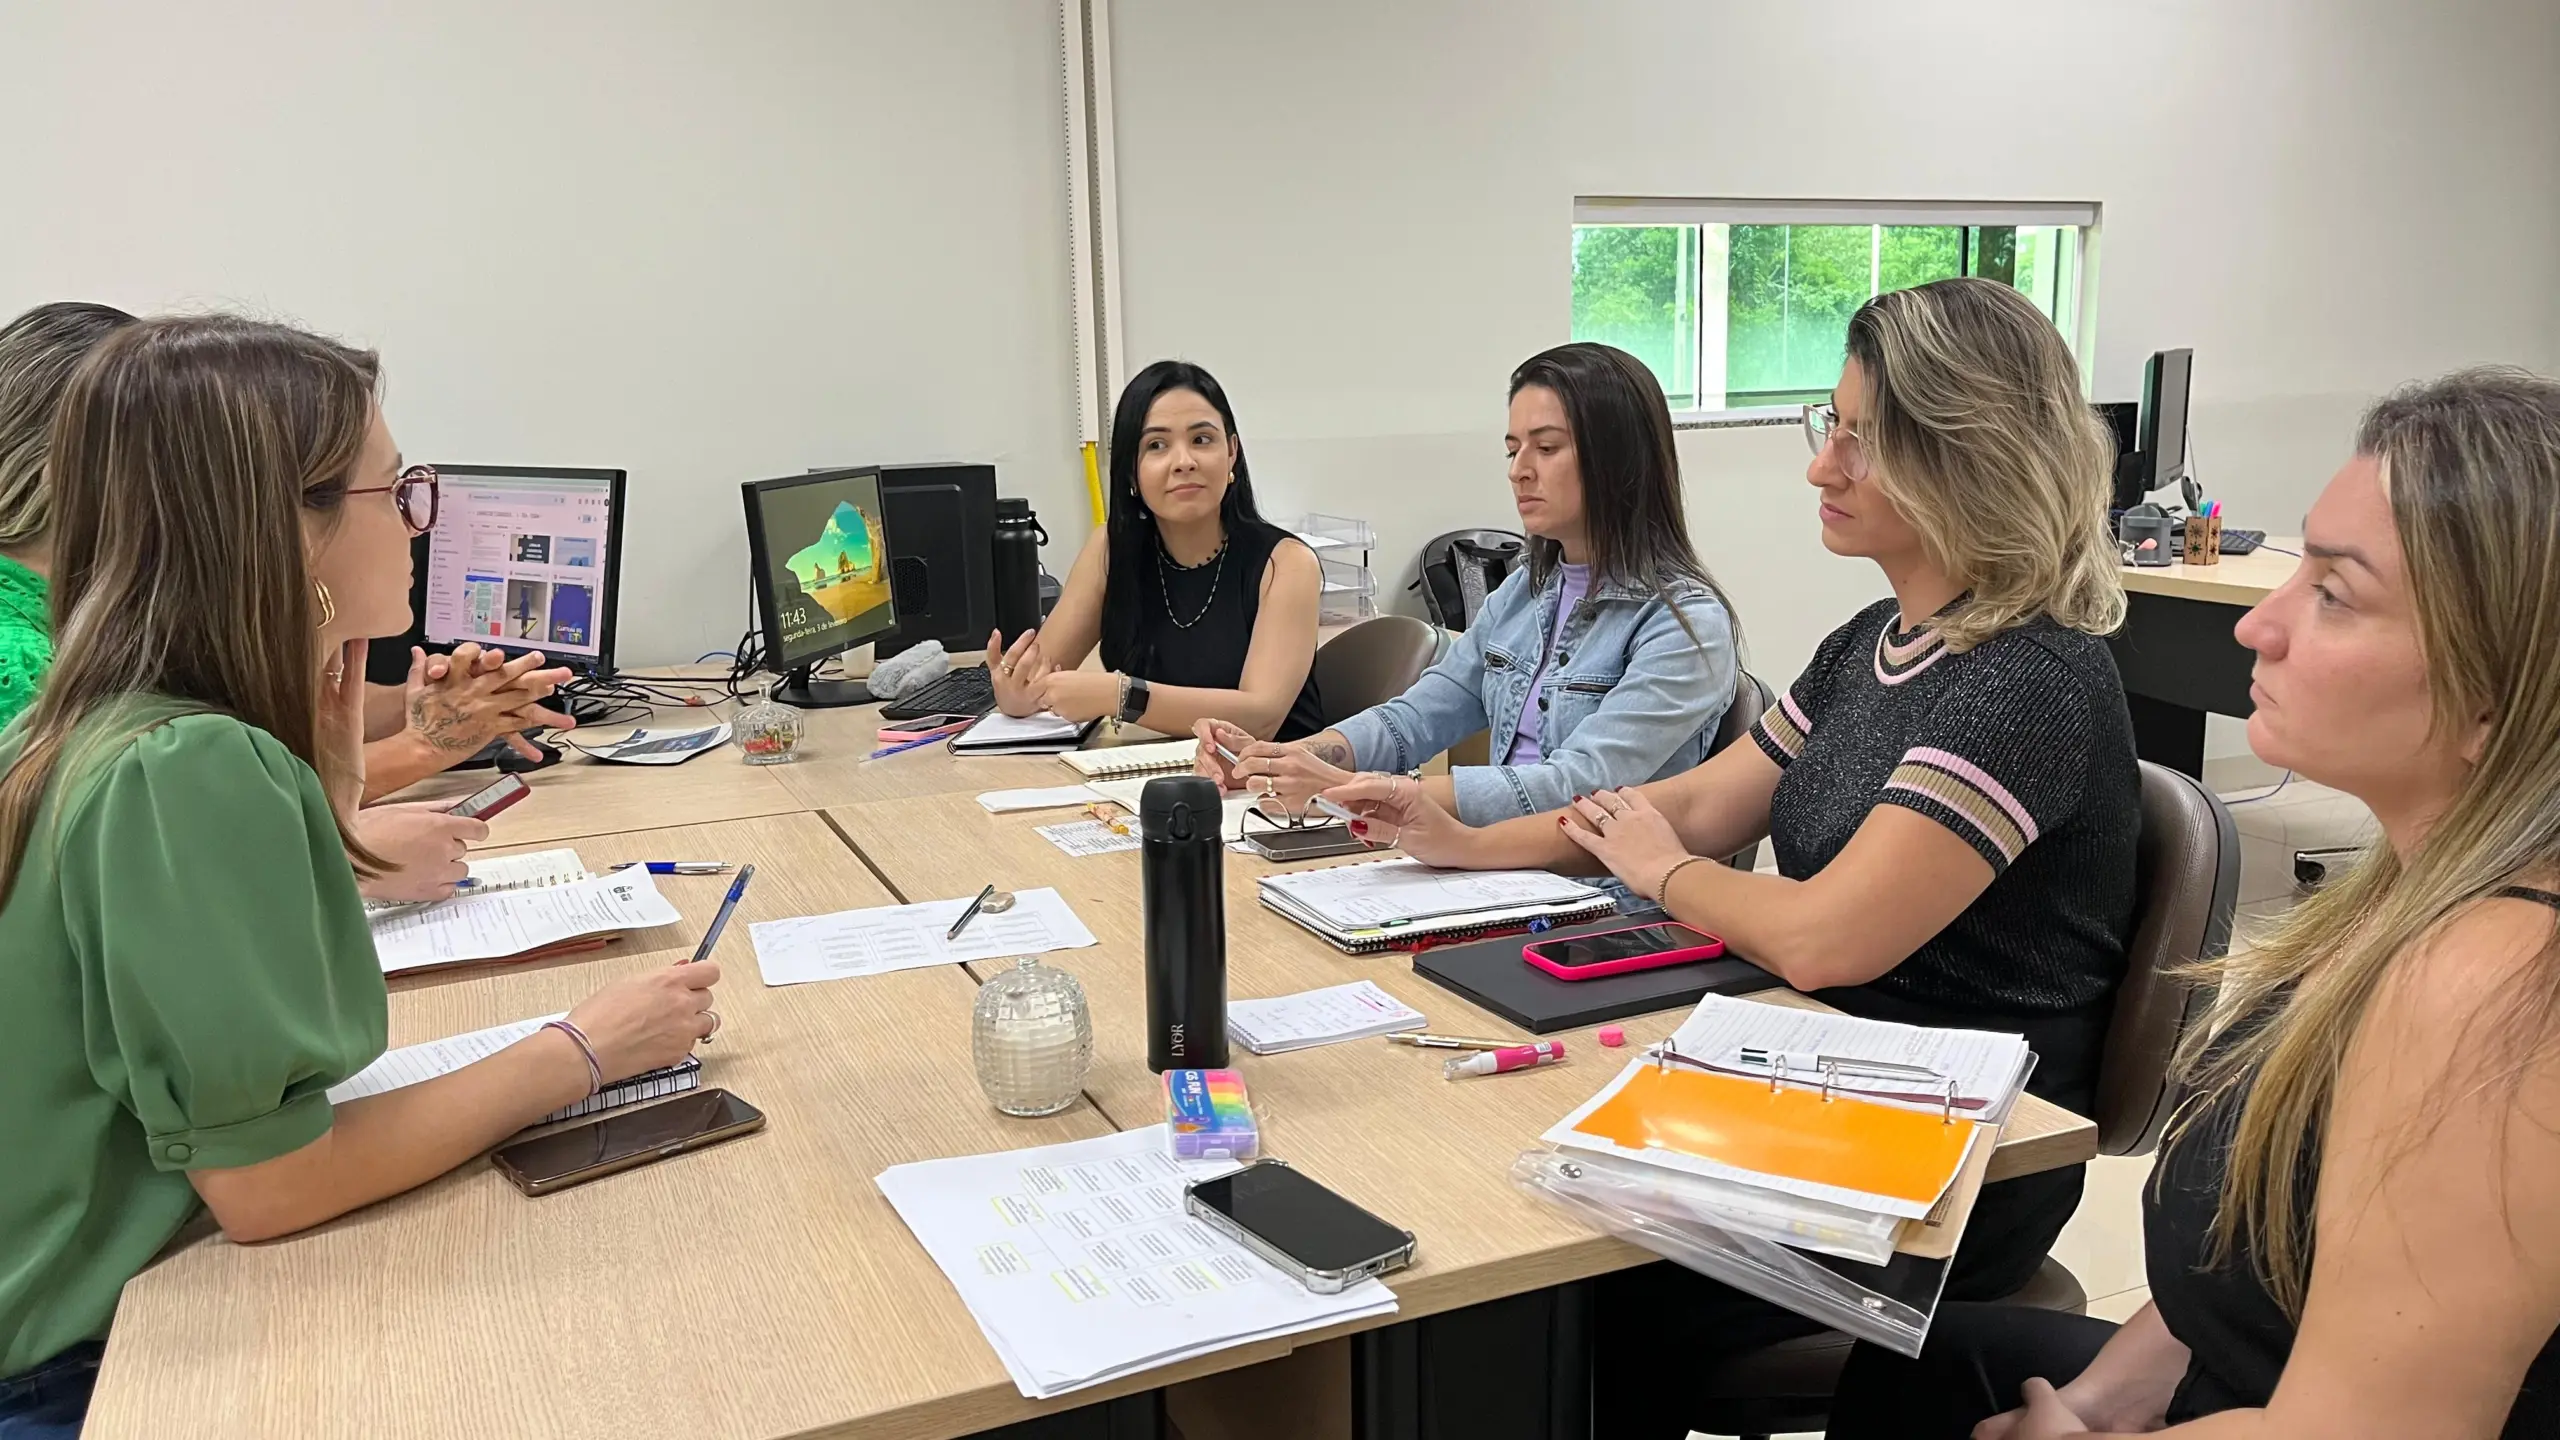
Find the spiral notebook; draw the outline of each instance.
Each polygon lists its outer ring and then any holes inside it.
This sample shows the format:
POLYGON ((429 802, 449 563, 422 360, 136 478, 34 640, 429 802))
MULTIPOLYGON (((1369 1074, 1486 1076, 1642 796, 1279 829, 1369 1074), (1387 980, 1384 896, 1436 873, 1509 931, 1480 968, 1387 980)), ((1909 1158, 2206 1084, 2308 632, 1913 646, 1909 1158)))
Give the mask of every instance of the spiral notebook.
POLYGON ((1437 941, 1472 936, 1542 920, 1563 924, 1609 914, 1615 906, 1608 894, 1592 886, 1544 871, 1441 871, 1411 859, 1400 858, 1264 876, 1258 883, 1261 903, 1348 953, 1361 953, 1392 948, 1426 938, 1437 941))
POLYGON ((1089 779, 1110 779, 1146 775, 1190 773, 1194 769, 1198 742, 1187 739, 1151 743, 1124 745, 1062 753, 1057 758, 1089 779))
MULTIPOLYGON (((371 1065, 326 1092, 331 1103, 338 1104, 416 1084, 452 1072, 493 1055, 538 1032, 547 1022, 563 1015, 542 1016, 388 1051, 371 1065)), ((692 1090, 700 1085, 701 1060, 689 1055, 676 1065, 629 1077, 535 1122, 545 1124, 575 1118, 615 1107, 692 1090)))

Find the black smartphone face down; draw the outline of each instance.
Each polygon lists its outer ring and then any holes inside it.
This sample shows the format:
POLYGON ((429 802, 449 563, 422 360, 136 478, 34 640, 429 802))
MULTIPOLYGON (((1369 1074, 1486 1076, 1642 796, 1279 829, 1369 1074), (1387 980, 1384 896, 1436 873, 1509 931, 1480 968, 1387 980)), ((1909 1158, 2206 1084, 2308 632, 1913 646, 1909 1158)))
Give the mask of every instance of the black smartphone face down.
POLYGON ((1215 1180, 1198 1182, 1191 1191, 1201 1202, 1314 1272, 1337 1272, 1365 1264, 1408 1244, 1408 1236, 1287 1165, 1256 1164, 1215 1180))
POLYGON ((639 1108, 609 1113, 543 1136, 505 1146, 492 1158, 528 1191, 562 1187, 574 1177, 593 1178, 760 1128, 765 1117, 753 1106, 723 1089, 705 1089, 639 1108))
POLYGON ((1326 857, 1339 854, 1358 852, 1369 848, 1353 836, 1344 823, 1323 826, 1271 831, 1248 830, 1245 837, 1270 860, 1277 861, 1326 857))
POLYGON ((1709 943, 1709 937, 1686 926, 1659 924, 1618 931, 1558 939, 1538 939, 1538 950, 1558 965, 1574 968, 1633 959, 1698 947, 1709 943))

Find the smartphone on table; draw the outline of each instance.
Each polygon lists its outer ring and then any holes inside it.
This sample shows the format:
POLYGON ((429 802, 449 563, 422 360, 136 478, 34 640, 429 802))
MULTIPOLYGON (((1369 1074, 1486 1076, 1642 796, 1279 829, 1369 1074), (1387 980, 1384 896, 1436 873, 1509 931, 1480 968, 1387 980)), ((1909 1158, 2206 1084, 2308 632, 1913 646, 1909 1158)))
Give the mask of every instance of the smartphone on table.
POLYGON ((1724 942, 1714 936, 1677 922, 1663 922, 1562 938, 1541 938, 1522 947, 1525 962, 1562 980, 1576 981, 1719 958, 1726 952, 1724 942))
POLYGON ((1283 1160, 1261 1160, 1219 1178, 1197 1182, 1186 1188, 1186 1208, 1190 1214, 1249 1249, 1317 1294, 1334 1294, 1363 1279, 1388 1273, 1410 1263, 1416 1244, 1413 1233, 1394 1226, 1304 1175, 1283 1160))
POLYGON ((1362 853, 1372 847, 1354 836, 1344 823, 1274 830, 1247 831, 1243 838, 1249 846, 1269 861, 1284 862, 1362 853))
POLYGON ((764 1113, 722 1088, 694 1091, 660 1103, 605 1113, 538 1137, 504 1146, 492 1154, 492 1163, 528 1196, 546 1195, 682 1153, 702 1149, 764 1128, 764 1113))
POLYGON ((517 774, 504 774, 496 781, 447 808, 447 814, 486 821, 530 795, 530 786, 517 774))

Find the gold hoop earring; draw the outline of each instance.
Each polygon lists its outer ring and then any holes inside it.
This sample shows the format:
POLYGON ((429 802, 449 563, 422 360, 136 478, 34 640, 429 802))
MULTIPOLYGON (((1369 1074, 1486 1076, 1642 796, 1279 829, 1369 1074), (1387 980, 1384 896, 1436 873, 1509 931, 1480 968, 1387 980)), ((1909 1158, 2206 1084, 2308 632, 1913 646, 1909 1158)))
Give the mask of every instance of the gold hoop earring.
POLYGON ((337 617, 337 609, 330 591, 324 582, 315 581, 313 585, 314 598, 319 609, 319 617, 315 628, 325 628, 337 617))

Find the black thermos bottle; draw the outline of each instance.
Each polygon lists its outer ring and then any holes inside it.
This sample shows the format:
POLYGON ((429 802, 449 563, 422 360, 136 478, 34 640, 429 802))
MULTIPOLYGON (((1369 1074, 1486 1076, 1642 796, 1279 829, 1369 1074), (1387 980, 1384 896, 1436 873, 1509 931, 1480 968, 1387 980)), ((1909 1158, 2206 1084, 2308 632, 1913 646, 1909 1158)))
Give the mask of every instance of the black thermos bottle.
POLYGON ((1037 629, 1041 623, 1039 585, 1040 573, 1039 547, 1049 540, 1026 498, 1000 497, 995 501, 995 520, 991 544, 995 618, 1004 644, 1008 646, 1023 632, 1037 629))
POLYGON ((1213 781, 1194 775, 1149 780, 1141 795, 1142 868, 1146 958, 1147 1036, 1150 1069, 1158 1073, 1174 1069, 1219 1069, 1228 1066, 1221 795, 1213 781))

